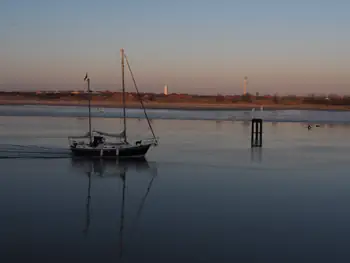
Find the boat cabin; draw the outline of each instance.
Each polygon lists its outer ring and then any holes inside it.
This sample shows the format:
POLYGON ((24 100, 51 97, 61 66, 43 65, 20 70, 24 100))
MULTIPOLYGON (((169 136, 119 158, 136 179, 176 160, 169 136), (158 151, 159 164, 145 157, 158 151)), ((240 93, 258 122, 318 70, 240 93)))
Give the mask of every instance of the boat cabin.
POLYGON ((97 146, 104 143, 105 142, 105 138, 102 136, 94 136, 93 138, 92 145, 90 146, 94 147, 98 147, 97 146))

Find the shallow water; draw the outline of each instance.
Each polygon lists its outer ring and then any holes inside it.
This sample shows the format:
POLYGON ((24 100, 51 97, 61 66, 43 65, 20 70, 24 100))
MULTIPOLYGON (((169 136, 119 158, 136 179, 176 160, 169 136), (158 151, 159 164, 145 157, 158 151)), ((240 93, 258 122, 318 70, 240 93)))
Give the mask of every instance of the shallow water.
MULTIPOLYGON (((298 122, 321 123, 344 124, 350 124, 350 111, 345 111, 305 110, 266 110, 262 109, 246 110, 180 110, 150 109, 146 111, 150 119, 156 119, 195 120, 219 120, 240 121, 249 120, 253 117, 259 118, 263 118, 265 122, 298 122)), ((33 105, 18 106, 0 105, 0 116, 44 116, 67 117, 88 117, 88 112, 87 107, 65 106, 55 106, 33 105)), ((123 111, 119 108, 102 108, 92 107, 91 113, 93 117, 111 118, 122 117, 123 111)), ((127 118, 144 118, 144 114, 143 110, 137 109, 126 109, 127 118)))
MULTIPOLYGON (((349 126, 326 125, 309 131, 303 123, 264 123, 263 149, 250 149, 250 123, 159 119, 152 122, 155 130, 160 139, 160 145, 149 152, 146 163, 91 162, 74 160, 70 158, 50 159, 32 158, 0 159, 1 170, 0 181, 0 224, 0 262, 13 262, 20 260, 39 262, 61 262, 66 261, 101 262, 348 262, 350 257, 347 246, 350 240, 348 224, 350 220, 350 181, 348 173, 350 144, 348 140, 349 126), (125 185, 123 213, 123 185, 125 185)), ((0 117, 0 148, 5 149, 11 145, 37 145, 54 149, 66 149, 68 135, 79 135, 86 132, 87 124, 85 119, 58 117, 9 117, 0 117)), ((108 132, 120 131, 120 120, 108 118, 95 118, 92 125, 108 132)), ((130 119, 127 123, 131 138, 149 134, 145 120, 130 119)))

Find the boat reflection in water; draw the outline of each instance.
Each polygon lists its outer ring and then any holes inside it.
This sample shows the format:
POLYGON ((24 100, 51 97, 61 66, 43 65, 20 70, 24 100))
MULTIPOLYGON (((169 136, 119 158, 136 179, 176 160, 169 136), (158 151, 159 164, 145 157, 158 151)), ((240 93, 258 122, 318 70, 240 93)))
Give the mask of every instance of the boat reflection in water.
POLYGON ((128 160, 123 161, 110 159, 82 159, 72 158, 72 166, 81 170, 88 176, 88 182, 86 204, 86 220, 83 232, 87 236, 90 225, 91 217, 90 213, 91 209, 91 192, 93 177, 95 176, 102 177, 117 177, 121 179, 122 183, 122 190, 120 214, 119 240, 120 250, 119 258, 122 258, 123 254, 123 241, 124 219, 126 195, 127 173, 132 170, 139 172, 145 172, 151 175, 151 176, 144 194, 141 200, 136 216, 136 221, 140 217, 148 195, 152 187, 152 185, 157 174, 157 167, 155 163, 149 163, 146 159, 128 160))
POLYGON ((135 159, 109 159, 91 158, 87 158, 81 157, 83 158, 72 158, 72 165, 73 167, 90 174, 95 175, 102 177, 109 177, 111 176, 116 177, 120 177, 121 175, 120 173, 127 170, 132 170, 141 171, 154 170, 156 167, 155 163, 149 163, 145 158, 135 159))

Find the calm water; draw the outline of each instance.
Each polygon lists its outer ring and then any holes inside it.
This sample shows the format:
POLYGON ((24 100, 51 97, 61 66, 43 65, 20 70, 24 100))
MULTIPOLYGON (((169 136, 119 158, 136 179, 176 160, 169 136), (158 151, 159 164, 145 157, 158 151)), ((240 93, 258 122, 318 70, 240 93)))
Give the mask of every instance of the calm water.
MULTIPOLYGON (((350 124, 350 111, 326 111, 304 110, 266 110, 259 108, 252 110, 191 110, 187 111, 181 110, 150 109, 146 111, 151 119, 171 119, 194 120, 234 120, 238 121, 249 120, 253 117, 263 118, 265 122, 299 122, 345 124, 350 124)), ((0 105, 0 116, 40 116, 73 117, 88 117, 88 112, 87 107, 61 106, 42 106, 34 105, 18 106, 0 105)), ((121 117, 123 113, 122 109, 116 108, 99 108, 93 107, 91 112, 94 117, 110 118, 121 117)), ((127 116, 130 118, 144 118, 144 114, 142 110, 138 109, 127 109, 127 116)))
MULTIPOLYGON (((160 145, 149 152, 146 163, 91 162, 74 160, 70 158, 50 159, 30 158, 0 159, 1 170, 0 179, 0 262, 17 262, 21 260, 37 262, 144 262, 349 262, 350 180, 348 169, 350 147, 349 126, 324 125, 309 132, 303 123, 264 123, 264 149, 251 151, 249 138, 250 128, 249 123, 195 120, 165 120, 157 119, 152 122, 157 135, 161 138, 160 145)), ((87 130, 86 119, 70 117, 18 117, 2 116, 0 120, 1 156, 10 144, 23 145, 38 145, 61 150, 68 146, 67 136, 81 134, 87 130)), ((97 118, 93 120, 94 126, 109 132, 120 131, 120 119, 97 118)), ((148 132, 145 120, 130 119, 128 123, 131 138, 148 132)), ((30 147, 20 151, 30 151, 30 147)))

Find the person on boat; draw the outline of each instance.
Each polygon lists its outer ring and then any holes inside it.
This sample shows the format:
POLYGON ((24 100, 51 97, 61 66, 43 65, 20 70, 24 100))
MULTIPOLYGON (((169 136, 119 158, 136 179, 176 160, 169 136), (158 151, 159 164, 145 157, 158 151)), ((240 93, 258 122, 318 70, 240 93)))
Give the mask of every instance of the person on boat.
POLYGON ((91 146, 96 148, 97 146, 104 143, 105 142, 105 138, 102 136, 94 136, 94 139, 92 143, 91 142, 91 146))

